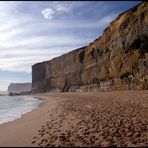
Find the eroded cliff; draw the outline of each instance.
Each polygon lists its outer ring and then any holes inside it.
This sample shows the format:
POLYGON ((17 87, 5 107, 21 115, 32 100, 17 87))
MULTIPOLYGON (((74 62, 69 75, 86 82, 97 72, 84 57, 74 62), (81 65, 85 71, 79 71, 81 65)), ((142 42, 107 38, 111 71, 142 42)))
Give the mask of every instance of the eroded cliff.
POLYGON ((31 92, 32 84, 30 83, 11 83, 8 87, 8 93, 12 95, 14 95, 21 94, 19 95, 23 94, 26 94, 31 92))
POLYGON ((101 36, 87 46, 75 50, 61 56, 48 61, 42 63, 38 63, 32 66, 32 91, 35 92, 58 91, 62 92, 69 91, 86 91, 93 90, 97 91, 102 90, 116 90, 139 89, 148 89, 148 2, 144 2, 132 8, 121 14, 113 21, 109 25, 104 31, 102 36, 101 36))

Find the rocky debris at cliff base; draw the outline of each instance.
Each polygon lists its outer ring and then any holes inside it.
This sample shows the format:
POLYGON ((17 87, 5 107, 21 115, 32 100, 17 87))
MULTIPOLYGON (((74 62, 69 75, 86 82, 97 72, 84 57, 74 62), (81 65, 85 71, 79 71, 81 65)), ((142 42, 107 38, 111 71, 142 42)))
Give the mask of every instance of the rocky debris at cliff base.
POLYGON ((35 135, 36 139, 32 139, 33 146, 34 145, 43 147, 48 146, 76 147, 79 146, 88 147, 97 146, 101 146, 133 147, 133 146, 140 147, 146 147, 148 144, 148 97, 148 93, 147 90, 145 94, 141 94, 137 92, 118 92, 98 93, 89 95, 81 94, 60 94, 54 95, 53 99, 60 96, 61 100, 59 103, 59 105, 54 112, 56 112, 56 116, 53 116, 50 112, 49 119, 42 127, 38 132, 36 136, 35 135))

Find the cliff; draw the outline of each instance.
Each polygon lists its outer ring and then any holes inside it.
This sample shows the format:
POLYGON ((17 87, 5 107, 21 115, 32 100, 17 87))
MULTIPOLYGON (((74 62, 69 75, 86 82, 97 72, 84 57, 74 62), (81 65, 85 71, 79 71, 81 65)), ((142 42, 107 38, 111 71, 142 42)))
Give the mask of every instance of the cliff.
POLYGON ((8 87, 8 93, 12 95, 16 95, 19 94, 17 95, 23 94, 27 94, 31 92, 32 84, 30 83, 11 83, 8 87))
POLYGON ((93 90, 97 91, 108 90, 117 90, 140 89, 148 89, 148 2, 144 2, 121 14, 113 21, 109 25, 104 31, 102 36, 101 36, 87 46, 75 50, 61 56, 48 61, 42 63, 38 63, 32 66, 32 91, 35 92, 58 91, 62 92, 69 91, 86 91, 93 90))

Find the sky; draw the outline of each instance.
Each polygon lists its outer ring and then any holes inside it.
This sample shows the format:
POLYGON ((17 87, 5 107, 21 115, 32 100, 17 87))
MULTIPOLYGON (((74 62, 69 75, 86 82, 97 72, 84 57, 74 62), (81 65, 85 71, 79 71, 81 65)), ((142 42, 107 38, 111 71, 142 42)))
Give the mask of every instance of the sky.
POLYGON ((115 19, 119 14, 128 9, 140 3, 140 1, 9 1, 5 2, 0 0, 0 90, 7 90, 9 84, 13 82, 13 83, 17 83, 32 82, 31 70, 32 72, 31 66, 36 63, 49 60, 53 58, 80 47, 87 45, 101 35, 103 31, 108 25, 111 21, 115 19))

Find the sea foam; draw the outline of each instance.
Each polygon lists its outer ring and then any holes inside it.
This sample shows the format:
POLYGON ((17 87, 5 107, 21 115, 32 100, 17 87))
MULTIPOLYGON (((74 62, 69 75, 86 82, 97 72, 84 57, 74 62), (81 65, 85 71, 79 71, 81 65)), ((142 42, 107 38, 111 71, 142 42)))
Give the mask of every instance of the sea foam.
POLYGON ((0 124, 7 122, 12 121, 16 119, 21 117, 24 114, 31 111, 36 108, 38 108, 41 103, 43 103, 43 100, 40 100, 36 98, 25 96, 0 96, 0 124))

